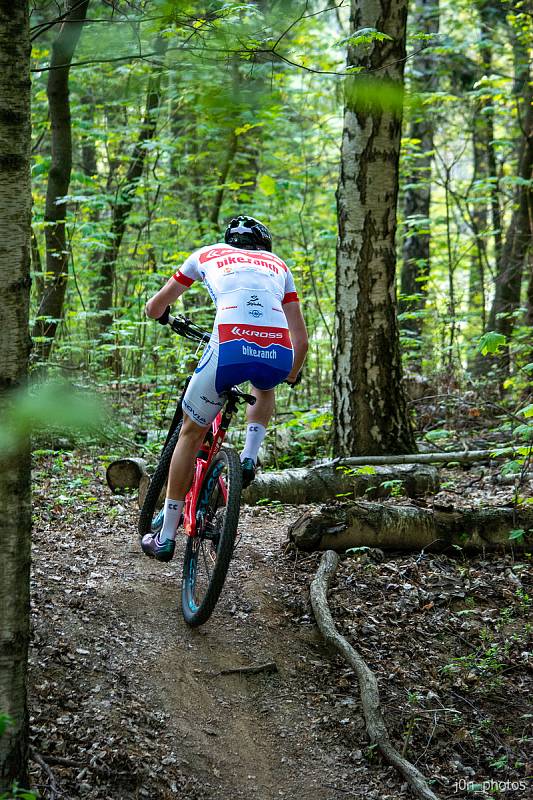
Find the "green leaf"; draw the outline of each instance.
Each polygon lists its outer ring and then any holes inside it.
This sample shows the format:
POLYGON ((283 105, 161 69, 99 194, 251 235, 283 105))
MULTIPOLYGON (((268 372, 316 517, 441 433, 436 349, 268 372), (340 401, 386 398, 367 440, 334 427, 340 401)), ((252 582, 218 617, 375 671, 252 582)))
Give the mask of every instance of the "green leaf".
POLYGON ((424 438, 431 442, 436 441, 443 439, 449 438, 455 432, 445 429, 435 429, 437 430, 430 431, 426 433, 424 438))
POLYGON ((477 348, 482 355, 493 354, 498 354, 501 347, 505 346, 507 339, 505 335, 493 331, 489 331, 482 335, 478 343, 477 348))
POLYGON ((392 37, 372 27, 366 27, 360 29, 349 36, 335 43, 335 46, 339 47, 348 44, 354 47, 365 44, 366 45, 375 42, 381 42, 386 40, 393 41, 392 37))
POLYGON ((267 175, 261 175, 259 178, 258 183, 260 191, 265 195, 268 196, 275 194, 276 188, 276 181, 271 177, 267 175))
POLYGON ((519 414, 523 414, 526 418, 532 417, 533 415, 533 404, 529 404, 518 412, 519 414))
POLYGON ((520 473, 522 465, 520 461, 512 460, 505 464, 504 464, 500 470, 501 475, 505 476, 510 475, 516 475, 520 473))
POLYGON ((518 425, 514 432, 516 436, 520 439, 524 441, 533 441, 533 425, 529 424, 518 425))
POLYGON ((520 540, 524 538, 525 536, 525 530, 523 529, 515 529, 510 532, 508 539, 511 540, 520 540))

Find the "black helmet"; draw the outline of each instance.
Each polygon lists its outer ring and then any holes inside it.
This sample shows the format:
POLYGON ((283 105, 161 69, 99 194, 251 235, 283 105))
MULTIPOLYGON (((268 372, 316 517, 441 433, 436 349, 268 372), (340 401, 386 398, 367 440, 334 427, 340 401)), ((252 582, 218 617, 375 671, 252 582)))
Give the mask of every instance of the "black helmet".
POLYGON ((251 217, 243 216, 239 216, 230 221, 226 229, 224 239, 226 243, 244 249, 272 251, 272 239, 269 231, 261 222, 251 217))

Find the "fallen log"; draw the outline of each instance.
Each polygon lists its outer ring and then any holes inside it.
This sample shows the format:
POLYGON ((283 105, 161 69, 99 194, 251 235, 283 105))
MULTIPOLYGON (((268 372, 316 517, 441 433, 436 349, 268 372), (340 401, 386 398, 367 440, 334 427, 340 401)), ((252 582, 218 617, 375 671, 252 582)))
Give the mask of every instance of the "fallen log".
POLYGON ((406 505, 391 505, 361 501, 354 503, 339 504, 305 512, 288 529, 289 543, 301 550, 307 551, 332 549, 338 552, 344 552, 351 547, 367 547, 401 551, 422 550, 441 551, 451 547, 469 550, 495 549, 502 546, 511 545, 520 549, 531 541, 528 533, 533 529, 533 509, 517 510, 511 507, 494 507, 475 509, 436 508, 432 510, 406 505), (525 534, 509 540, 511 532, 523 530, 525 534))
POLYGON ((417 797, 427 800, 438 800, 422 773, 410 762, 397 751, 390 740, 380 707, 379 693, 377 679, 357 650, 337 631, 327 600, 327 591, 329 583, 338 568, 339 556, 329 549, 322 558, 317 573, 311 585, 310 594, 313 611, 319 628, 326 642, 337 650, 344 658, 356 674, 359 684, 362 709, 365 720, 367 733, 372 743, 376 745, 387 762, 396 768, 409 784, 417 797))
MULTIPOLYGON (((362 456, 334 459, 310 469, 320 469, 324 467, 339 465, 354 466, 377 465, 422 464, 459 462, 466 463, 508 457, 517 454, 517 447, 508 447, 500 448, 496 447, 492 450, 472 450, 426 453, 419 453, 400 455, 376 456, 362 456)), ((533 454, 533 448, 529 454, 533 454)))
POLYGON ((349 469, 337 466, 329 466, 291 469, 275 472, 260 473, 243 495, 244 502, 253 505, 264 499, 279 501, 285 504, 305 504, 332 501, 338 496, 351 497, 366 496, 370 498, 385 497, 397 491, 411 497, 419 496, 429 492, 433 493, 439 491, 439 482, 437 469, 429 466, 401 465, 393 469, 389 467, 372 467, 372 471, 349 469))
POLYGON ((107 468, 106 473, 106 479, 109 487, 113 493, 121 492, 127 489, 135 489, 139 487, 140 481, 143 475, 147 475, 147 465, 143 458, 124 458, 113 461, 107 468))
POLYGON ((513 485, 517 484, 521 485, 533 481, 533 472, 528 472, 524 474, 517 473, 506 475, 494 475, 491 479, 492 483, 499 485, 513 485))

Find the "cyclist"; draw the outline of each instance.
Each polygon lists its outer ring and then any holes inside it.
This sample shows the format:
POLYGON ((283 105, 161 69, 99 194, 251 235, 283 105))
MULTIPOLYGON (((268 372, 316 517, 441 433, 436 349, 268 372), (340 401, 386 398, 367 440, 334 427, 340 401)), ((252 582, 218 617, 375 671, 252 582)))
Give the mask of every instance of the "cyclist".
POLYGON ((292 275, 286 264, 272 252, 272 239, 268 229, 253 217, 239 216, 231 220, 225 231, 224 242, 200 248, 190 255, 179 270, 146 304, 146 316, 167 324, 170 305, 196 281, 203 281, 217 309, 212 334, 189 384, 183 400, 183 426, 171 460, 162 525, 158 532, 145 535, 141 541, 144 553, 161 561, 170 561, 174 553, 176 532, 182 513, 185 497, 191 485, 196 455, 208 429, 223 405, 225 390, 249 380, 257 403, 247 407, 247 429, 245 445, 241 455, 244 487, 253 480, 258 453, 274 408, 274 387, 285 381, 291 385, 297 384, 308 347, 307 333, 292 275))

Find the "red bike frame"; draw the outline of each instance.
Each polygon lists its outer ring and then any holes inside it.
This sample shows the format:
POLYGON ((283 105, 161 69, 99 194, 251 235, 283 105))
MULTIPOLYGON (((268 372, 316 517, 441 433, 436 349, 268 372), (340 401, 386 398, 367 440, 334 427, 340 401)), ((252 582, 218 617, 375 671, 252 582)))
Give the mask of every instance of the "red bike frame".
MULTIPOLYGON (((204 443, 196 458, 194 475, 192 485, 185 499, 183 528, 187 536, 193 537, 197 534, 196 521, 196 509, 199 496, 204 477, 215 456, 219 451, 225 438, 228 426, 223 424, 223 413, 219 412, 206 436, 204 443)), ((227 488, 223 477, 218 477, 225 503, 227 500, 227 488)))

